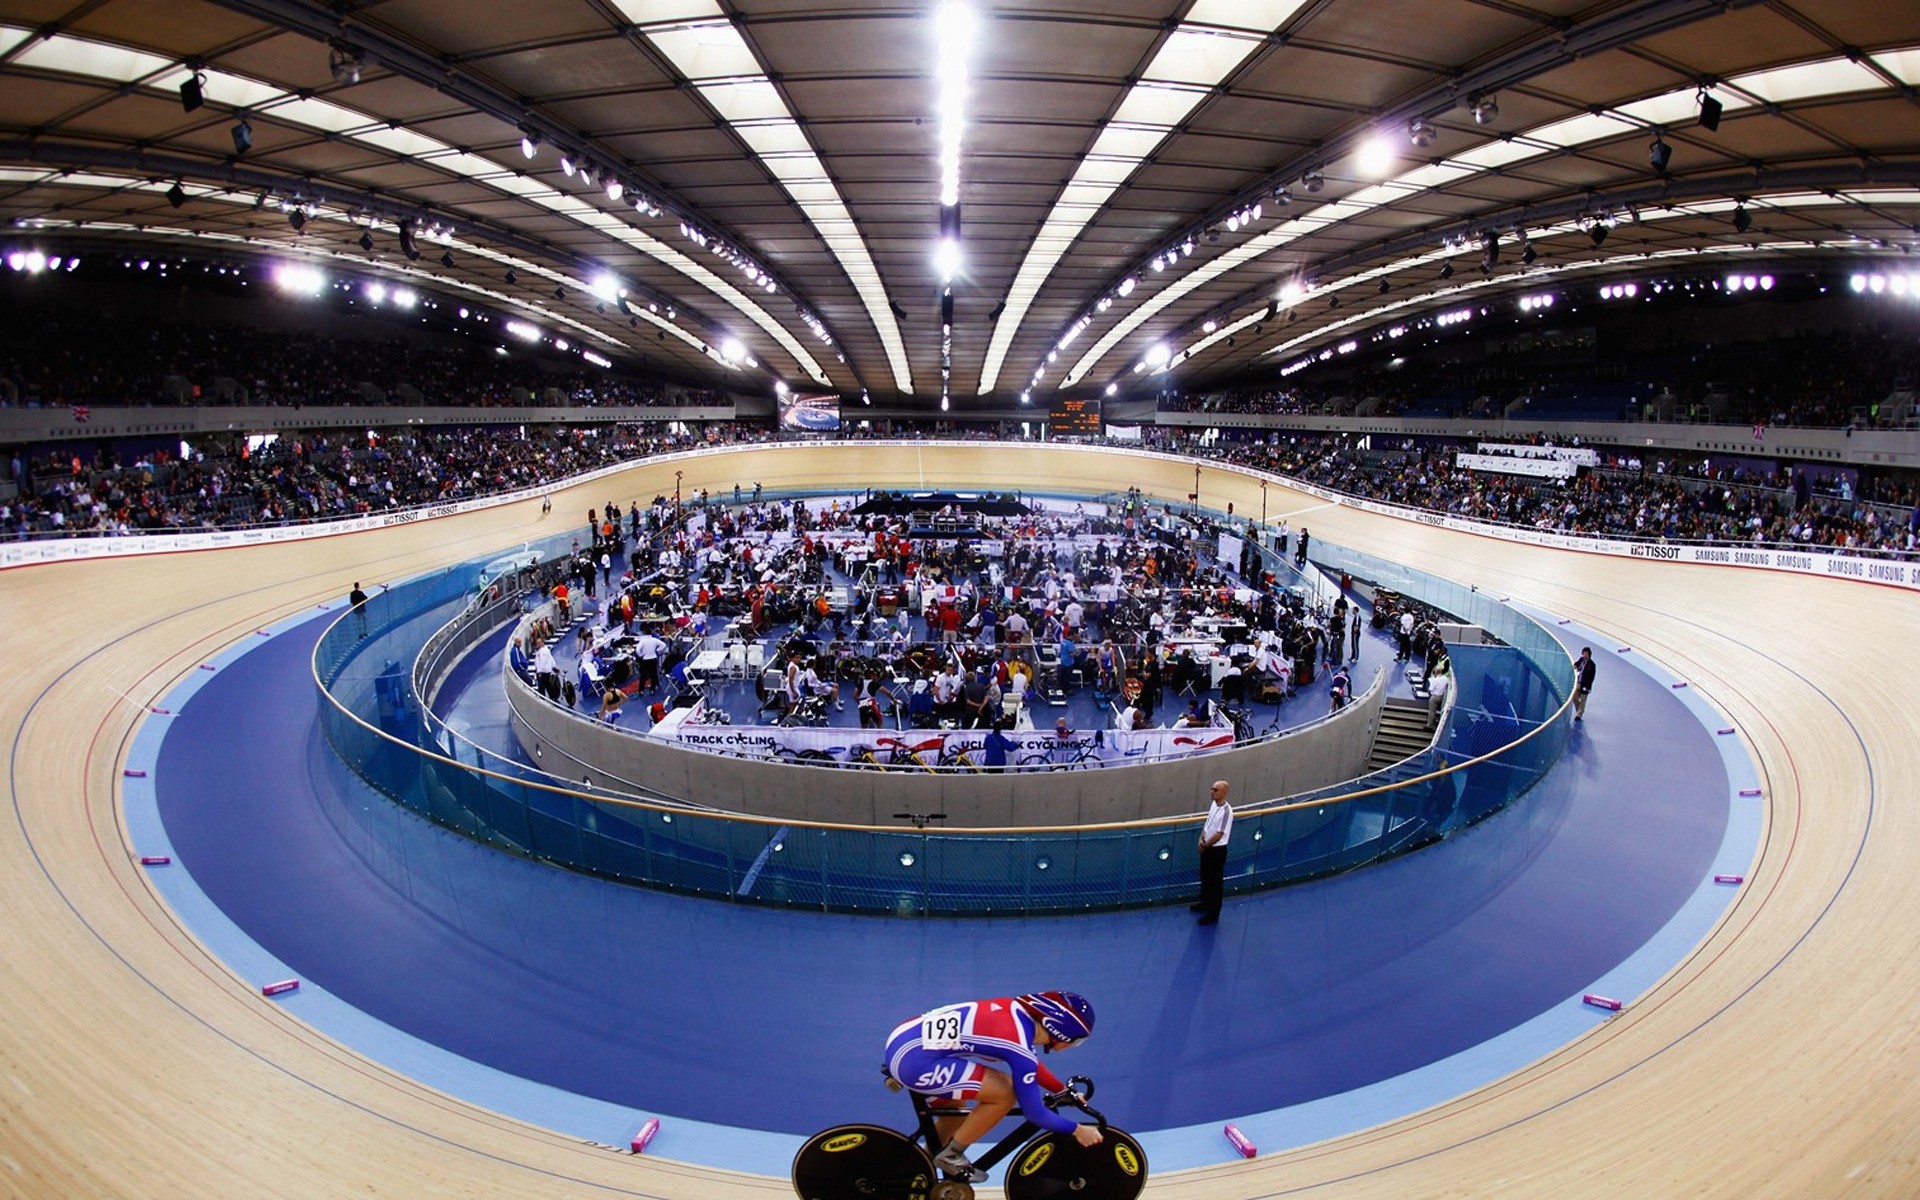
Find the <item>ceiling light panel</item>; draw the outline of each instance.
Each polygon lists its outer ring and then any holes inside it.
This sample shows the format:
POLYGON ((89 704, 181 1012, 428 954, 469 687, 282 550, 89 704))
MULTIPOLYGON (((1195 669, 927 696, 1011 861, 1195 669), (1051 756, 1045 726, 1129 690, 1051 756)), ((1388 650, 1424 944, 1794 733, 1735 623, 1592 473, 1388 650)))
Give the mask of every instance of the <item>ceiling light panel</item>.
POLYGON ((1184 25, 1170 33, 1141 79, 1173 84, 1188 84, 1207 90, 1237 67, 1250 51, 1263 41, 1263 36, 1203 29, 1184 25))
MULTIPOLYGON (((817 383, 831 382, 814 356, 752 298, 665 243, 575 198, 520 178, 516 169, 413 132, 393 129, 387 122, 321 98, 302 97, 219 68, 203 68, 207 100, 272 116, 275 121, 330 134, 430 163, 437 168, 505 191, 605 233, 688 276, 729 303, 781 345, 817 383)), ((13 61, 31 62, 47 70, 171 90, 188 78, 189 72, 168 59, 128 47, 58 34, 42 39, 13 61)), ((32 31, 0 25, 0 39, 27 37, 32 31)))
POLYGON ((1264 35, 1277 29, 1305 5, 1306 0, 1198 0, 1185 16, 1185 24, 1223 27, 1253 31, 1264 35))
POLYGON ((1606 139, 1637 131, 1641 127, 1607 113, 1582 114, 1529 131, 1525 136, 1526 141, 1556 148, 1566 148, 1606 139))
POLYGON ((797 122, 790 119, 738 124, 734 130, 752 150, 763 158, 776 155, 801 154, 811 155, 813 150, 797 122))
MULTIPOLYGON (((898 325, 863 237, 838 234, 830 239, 813 217, 812 205, 839 198, 836 187, 772 81, 767 78, 739 31, 716 4, 698 0, 661 4, 646 0, 617 0, 617 6, 713 109, 729 125, 801 208, 854 286, 885 350, 897 389, 906 394, 914 392, 910 368, 898 325)), ((844 204, 829 219, 845 220, 844 204)))
POLYGON ((1841 58, 1825 60, 1782 67, 1732 78, 1727 81, 1728 87, 1770 103, 1788 103, 1815 96, 1828 96, 1883 89, 1886 85, 1882 78, 1864 65, 1841 58))

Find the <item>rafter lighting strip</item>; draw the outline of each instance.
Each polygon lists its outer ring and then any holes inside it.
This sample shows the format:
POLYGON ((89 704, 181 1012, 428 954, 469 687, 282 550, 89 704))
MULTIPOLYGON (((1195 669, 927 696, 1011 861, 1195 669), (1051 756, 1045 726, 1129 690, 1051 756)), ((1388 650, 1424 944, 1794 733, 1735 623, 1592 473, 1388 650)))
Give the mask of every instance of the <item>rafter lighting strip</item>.
MULTIPOLYGON (((1522 134, 1492 139, 1437 164, 1426 165, 1299 214, 1173 282, 1130 311, 1074 364, 1058 386, 1074 385, 1123 339, 1167 306, 1197 288, 1316 229, 1357 216, 1394 201, 1480 173, 1570 149, 1694 121, 1698 115, 1698 86, 1692 84, 1600 113, 1584 113, 1541 126, 1522 134)), ((1865 65, 1840 56, 1775 68, 1728 79, 1711 92, 1729 114, 1759 105, 1797 103, 1838 95, 1889 89, 1882 78, 1865 65)), ((1873 60, 1906 85, 1920 85, 1920 46, 1872 53, 1873 60)))
POLYGON ((973 39, 975 20, 972 10, 960 0, 942 0, 936 19, 936 78, 938 82, 937 106, 939 123, 940 219, 934 257, 941 287, 940 397, 941 411, 949 410, 953 362, 953 280, 963 267, 961 217, 959 202, 961 148, 963 143, 968 82, 967 60, 973 39))
MULTIPOLYGON (((245 245, 277 255, 333 258, 359 272, 376 269, 383 274, 411 277, 442 291, 457 291, 479 296, 504 307, 518 309, 546 323, 574 328, 579 335, 625 351, 638 352, 640 348, 576 319, 531 301, 413 266, 391 263, 371 264, 357 255, 313 245, 166 226, 146 226, 117 222, 48 221, 36 225, 35 232, 78 230, 139 233, 245 245)), ((172 183, 97 173, 41 171, 0 168, 0 183, 86 187, 162 194, 172 183)), ((636 318, 645 321, 730 370, 741 370, 742 363, 722 356, 713 342, 707 341, 675 322, 671 304, 665 317, 651 306, 643 307, 617 291, 612 301, 636 318)), ((598 280, 586 280, 483 246, 448 237, 440 242, 471 256, 490 259, 523 274, 533 274, 560 285, 599 295, 598 280)), ((253 203, 253 190, 235 191, 182 183, 190 198, 250 207, 253 203)), ((392 234, 398 231, 390 223, 357 219, 355 214, 318 205, 308 220, 331 221, 392 234)))
POLYGON ((616 7, 681 74, 761 161, 813 226, 852 283, 878 333, 897 387, 907 395, 914 391, 905 347, 877 268, 841 197, 809 140, 772 81, 764 73, 749 46, 715 0, 616 0, 616 7))
MULTIPOLYGON (((822 367, 799 341, 749 296, 664 242, 591 205, 519 174, 517 170, 330 101, 297 95, 265 83, 218 68, 201 67, 206 101, 428 163, 438 168, 513 195, 606 234, 676 270, 712 292, 772 337, 820 384, 830 383, 822 367)), ((176 90, 192 73, 169 58, 126 46, 58 33, 36 39, 33 30, 0 24, 0 54, 34 38, 11 62, 36 69, 164 90, 176 90)))
POLYGON ((978 390, 984 394, 995 388, 1008 351, 1033 302, 1061 258, 1106 203, 1200 102, 1303 6, 1307 0, 1198 0, 1181 24, 1170 32, 1140 79, 1130 89, 1064 188, 1021 264, 988 347, 978 390))
MULTIPOLYGON (((1638 262, 1659 262, 1677 258, 1696 258, 1712 256, 1764 256, 1786 250, 1810 250, 1856 248, 1859 240, 1849 238, 1815 242, 1801 241, 1768 244, 1756 247, 1743 244, 1713 247, 1682 248, 1646 253, 1627 254, 1544 269, 1542 275, 1569 273, 1595 273, 1638 262)), ((1295 348, 1333 338, 1354 326, 1377 320, 1386 314, 1412 306, 1438 303, 1441 308, 1457 302, 1459 298, 1488 288, 1500 286, 1508 281, 1495 278, 1473 281, 1372 309, 1320 328, 1263 351, 1261 355, 1285 354, 1295 348)), ((1330 351, 1322 350, 1319 358, 1330 357, 1330 351)))
MULTIPOLYGON (((276 240, 166 225, 151 226, 122 221, 75 221, 48 221, 35 226, 34 233, 63 232, 120 233, 249 247, 277 257, 333 261, 356 273, 366 273, 370 265, 352 253, 326 248, 322 243, 290 244, 276 240)), ((547 308, 479 286, 441 277, 412 266, 382 265, 380 274, 415 279, 438 290, 464 292, 485 298, 501 306, 517 309, 548 323, 573 327, 580 335, 623 350, 634 349, 621 340, 547 308)), ((107 177, 80 181, 80 186, 111 186, 123 189, 161 191, 160 186, 143 180, 117 180, 107 177)), ((329 220, 358 225, 344 212, 322 208, 309 220, 329 220)), ((0 172, 0 182, 36 182, 20 178, 23 172, 0 172)), ((71 175, 38 179, 45 183, 65 184, 77 182, 71 175)), ((212 192, 199 194, 196 198, 225 201, 230 198, 212 192)), ((474 248, 453 243, 463 250, 474 252, 474 248)), ((231 202, 251 204, 245 197, 231 202)))
MULTIPOLYGON (((1813 242, 1795 241, 1766 243, 1756 247, 1739 244, 1630 253, 1554 266, 1535 266, 1526 273, 1529 280, 1569 273, 1597 273, 1631 263, 1720 254, 1766 254, 1798 249, 1832 248, 1855 245, 1857 238, 1813 242)), ((1448 303, 1450 298, 1512 283, 1509 276, 1456 284, 1367 309, 1261 351, 1262 356, 1286 353, 1296 347, 1325 340, 1342 331, 1406 308, 1448 303)), ((1827 206, 1867 203, 1920 205, 1920 190, 1875 190, 1840 192, 1837 199, 1821 193, 1798 193, 1748 200, 1749 206, 1762 209, 1827 206)), ((1292 289, 1283 294, 1279 308, 1283 311, 1390 273, 1436 263, 1454 255, 1454 251, 1438 250, 1374 268, 1313 289, 1292 289)), ((1170 355, 1160 372, 1170 371, 1181 362, 1248 328, 1270 320, 1265 304, 1250 314, 1220 327, 1170 355)), ((1729 213, 1737 203, 1732 200, 1713 200, 1642 211, 1643 223, 1729 213)), ((1535 228, 1531 236, 1542 239, 1579 233, 1585 229, 1579 221, 1535 228)))

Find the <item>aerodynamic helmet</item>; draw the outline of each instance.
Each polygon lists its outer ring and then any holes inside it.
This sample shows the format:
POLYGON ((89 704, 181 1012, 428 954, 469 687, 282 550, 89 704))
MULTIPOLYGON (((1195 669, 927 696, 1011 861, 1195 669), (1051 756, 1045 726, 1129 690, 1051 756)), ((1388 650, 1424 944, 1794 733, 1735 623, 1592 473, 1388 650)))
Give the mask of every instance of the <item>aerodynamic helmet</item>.
POLYGON ((1086 998, 1074 992, 1054 990, 1039 993, 1023 995, 1018 998, 1056 1041, 1071 1042, 1086 1038, 1092 1031, 1095 1017, 1092 1005, 1086 998))

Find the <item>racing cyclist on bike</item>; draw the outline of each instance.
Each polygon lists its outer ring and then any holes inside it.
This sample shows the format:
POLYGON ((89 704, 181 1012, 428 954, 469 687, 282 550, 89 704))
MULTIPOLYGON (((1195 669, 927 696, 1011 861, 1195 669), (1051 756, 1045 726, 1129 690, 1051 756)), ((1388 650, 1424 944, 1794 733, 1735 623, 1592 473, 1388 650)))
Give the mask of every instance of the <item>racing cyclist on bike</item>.
POLYGON ((1066 1086, 1037 1059, 1036 1051, 1049 1052, 1071 1046, 1091 1035, 1094 1019, 1092 1005, 1074 992, 1050 991, 1013 997, 970 1001, 938 1008, 899 1025, 888 1038, 884 1068, 893 1081, 930 1098, 931 1109, 958 1109, 969 1097, 976 1101, 974 1109, 956 1124, 957 1112, 935 1119, 936 1129, 948 1142, 933 1160, 938 1168, 970 1182, 983 1182, 988 1175, 972 1165, 964 1152, 1011 1111, 1016 1101, 1025 1117, 1041 1128, 1073 1136, 1080 1145, 1090 1147, 1103 1140, 1099 1127, 1075 1122, 1054 1112, 1045 1102, 1048 1094, 1064 1091, 1066 1086))

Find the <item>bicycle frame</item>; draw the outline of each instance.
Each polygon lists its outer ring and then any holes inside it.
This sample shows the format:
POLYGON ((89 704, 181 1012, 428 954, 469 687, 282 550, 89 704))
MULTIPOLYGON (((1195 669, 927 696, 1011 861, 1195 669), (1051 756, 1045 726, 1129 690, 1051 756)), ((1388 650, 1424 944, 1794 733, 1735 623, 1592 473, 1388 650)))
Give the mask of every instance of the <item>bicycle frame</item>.
MULTIPOLYGON (((969 1157, 977 1169, 988 1171, 1026 1144, 1030 1138, 1041 1132, 1040 1127, 1023 1116, 1019 1125, 982 1154, 969 1157)), ((917 1118, 918 1129, 913 1139, 920 1141, 930 1155, 935 1154, 944 1144, 934 1124, 936 1116, 962 1116, 965 1109, 933 1110, 921 1093, 910 1092, 917 1118)), ((1083 1076, 1074 1076, 1067 1081, 1069 1092, 1075 1099, 1062 1102, 1071 1104, 1092 1118, 1101 1129, 1108 1127, 1104 1115, 1086 1103, 1091 1094, 1091 1080, 1083 1076), (1085 1096, 1073 1090, 1075 1084, 1086 1084, 1089 1090, 1085 1096)))

